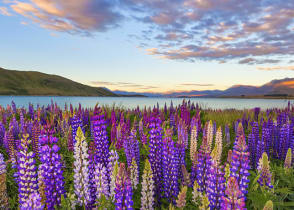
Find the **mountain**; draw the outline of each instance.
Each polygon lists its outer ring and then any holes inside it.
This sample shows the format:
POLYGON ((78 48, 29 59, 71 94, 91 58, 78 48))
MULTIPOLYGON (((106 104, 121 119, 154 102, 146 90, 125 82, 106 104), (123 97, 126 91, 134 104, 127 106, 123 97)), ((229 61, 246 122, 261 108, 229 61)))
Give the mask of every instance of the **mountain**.
POLYGON ((119 91, 115 91, 115 93, 119 94, 122 92, 126 95, 129 93, 134 94, 141 94, 146 96, 167 97, 238 97, 242 96, 243 97, 249 97, 258 96, 262 97, 269 96, 275 97, 276 96, 294 96, 294 78, 287 78, 279 80, 274 80, 261 86, 237 85, 235 85, 225 90, 207 90, 199 91, 197 90, 176 92, 162 93, 142 93, 119 91))
POLYGON ((60 76, 55 75, 51 75, 39 72, 33 71, 23 71, 7 70, 0 67, 0 95, 46 95, 69 96, 116 96, 118 95, 105 88, 97 87, 93 87, 81 84, 60 76))

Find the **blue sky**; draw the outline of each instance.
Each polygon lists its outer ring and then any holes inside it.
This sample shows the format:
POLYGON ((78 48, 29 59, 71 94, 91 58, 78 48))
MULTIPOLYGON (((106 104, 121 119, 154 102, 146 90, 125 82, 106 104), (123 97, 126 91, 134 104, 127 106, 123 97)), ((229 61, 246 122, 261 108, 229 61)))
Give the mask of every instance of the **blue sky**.
POLYGON ((31 70, 60 75, 82 83, 94 86, 104 86, 112 90, 116 89, 141 92, 161 92, 179 90, 225 89, 235 84, 261 85, 273 79, 281 79, 287 77, 294 77, 294 1, 288 0, 259 0, 175 0, 171 1, 155 0, 39 0, 0 0, 0 24, 1 28, 0 39, 0 66, 8 69, 31 70))

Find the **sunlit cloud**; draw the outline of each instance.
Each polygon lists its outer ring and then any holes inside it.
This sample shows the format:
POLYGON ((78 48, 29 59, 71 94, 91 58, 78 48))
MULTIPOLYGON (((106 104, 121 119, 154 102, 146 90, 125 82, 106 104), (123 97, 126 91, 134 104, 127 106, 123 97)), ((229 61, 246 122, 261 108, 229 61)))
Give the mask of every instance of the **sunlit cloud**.
POLYGON ((154 89, 158 88, 160 87, 149 85, 139 84, 128 82, 117 82, 99 81, 91 81, 90 84, 96 86, 106 86, 112 88, 110 89, 118 88, 122 89, 126 88, 133 89, 143 89, 141 90, 154 89))
POLYGON ((258 70, 272 71, 279 70, 288 70, 292 71, 290 70, 294 71, 294 66, 276 66, 272 67, 257 67, 258 70))
POLYGON ((211 86, 215 86, 212 84, 207 84, 193 83, 181 83, 183 84, 178 84, 178 86, 197 86, 204 87, 211 86))
POLYGON ((6 16, 11 16, 12 15, 8 10, 6 7, 0 7, 0 14, 6 16))

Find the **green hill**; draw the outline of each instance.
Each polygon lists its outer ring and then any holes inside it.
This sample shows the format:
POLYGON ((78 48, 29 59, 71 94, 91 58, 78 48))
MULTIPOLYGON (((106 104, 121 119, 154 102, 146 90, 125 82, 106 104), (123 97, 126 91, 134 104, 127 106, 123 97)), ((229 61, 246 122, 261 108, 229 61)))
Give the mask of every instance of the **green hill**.
POLYGON ((119 96, 104 88, 100 87, 92 87, 78 83, 63 77, 55 75, 51 75, 39 72, 31 71, 23 71, 7 70, 0 67, 0 95, 44 95, 67 96, 119 96))

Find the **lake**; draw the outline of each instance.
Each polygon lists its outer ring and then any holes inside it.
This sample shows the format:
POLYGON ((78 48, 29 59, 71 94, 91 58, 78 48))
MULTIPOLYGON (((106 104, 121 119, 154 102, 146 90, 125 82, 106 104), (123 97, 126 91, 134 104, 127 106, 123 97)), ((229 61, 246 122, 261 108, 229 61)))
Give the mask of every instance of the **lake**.
MULTIPOLYGON (((182 104, 182 98, 156 98, 134 97, 76 97, 54 96, 0 96, 0 106, 7 106, 7 104, 11 104, 12 99, 16 103, 17 107, 27 107, 29 103, 33 103, 35 105, 39 104, 40 106, 47 105, 53 100, 55 102, 60 106, 64 106, 66 102, 69 106, 70 102, 75 108, 81 103, 85 107, 94 107, 97 102, 100 105, 107 105, 111 106, 114 105, 123 107, 128 108, 134 108, 138 106, 141 108, 152 106, 152 107, 158 103, 160 107, 164 107, 165 102, 168 106, 172 101, 174 105, 182 104)), ((190 100, 196 104, 197 103, 204 108, 221 109, 250 109, 255 107, 259 107, 263 109, 272 108, 283 108, 287 106, 289 100, 281 99, 249 99, 227 98, 191 98, 185 100, 190 100)), ((294 100, 290 100, 292 105, 294 100)))

